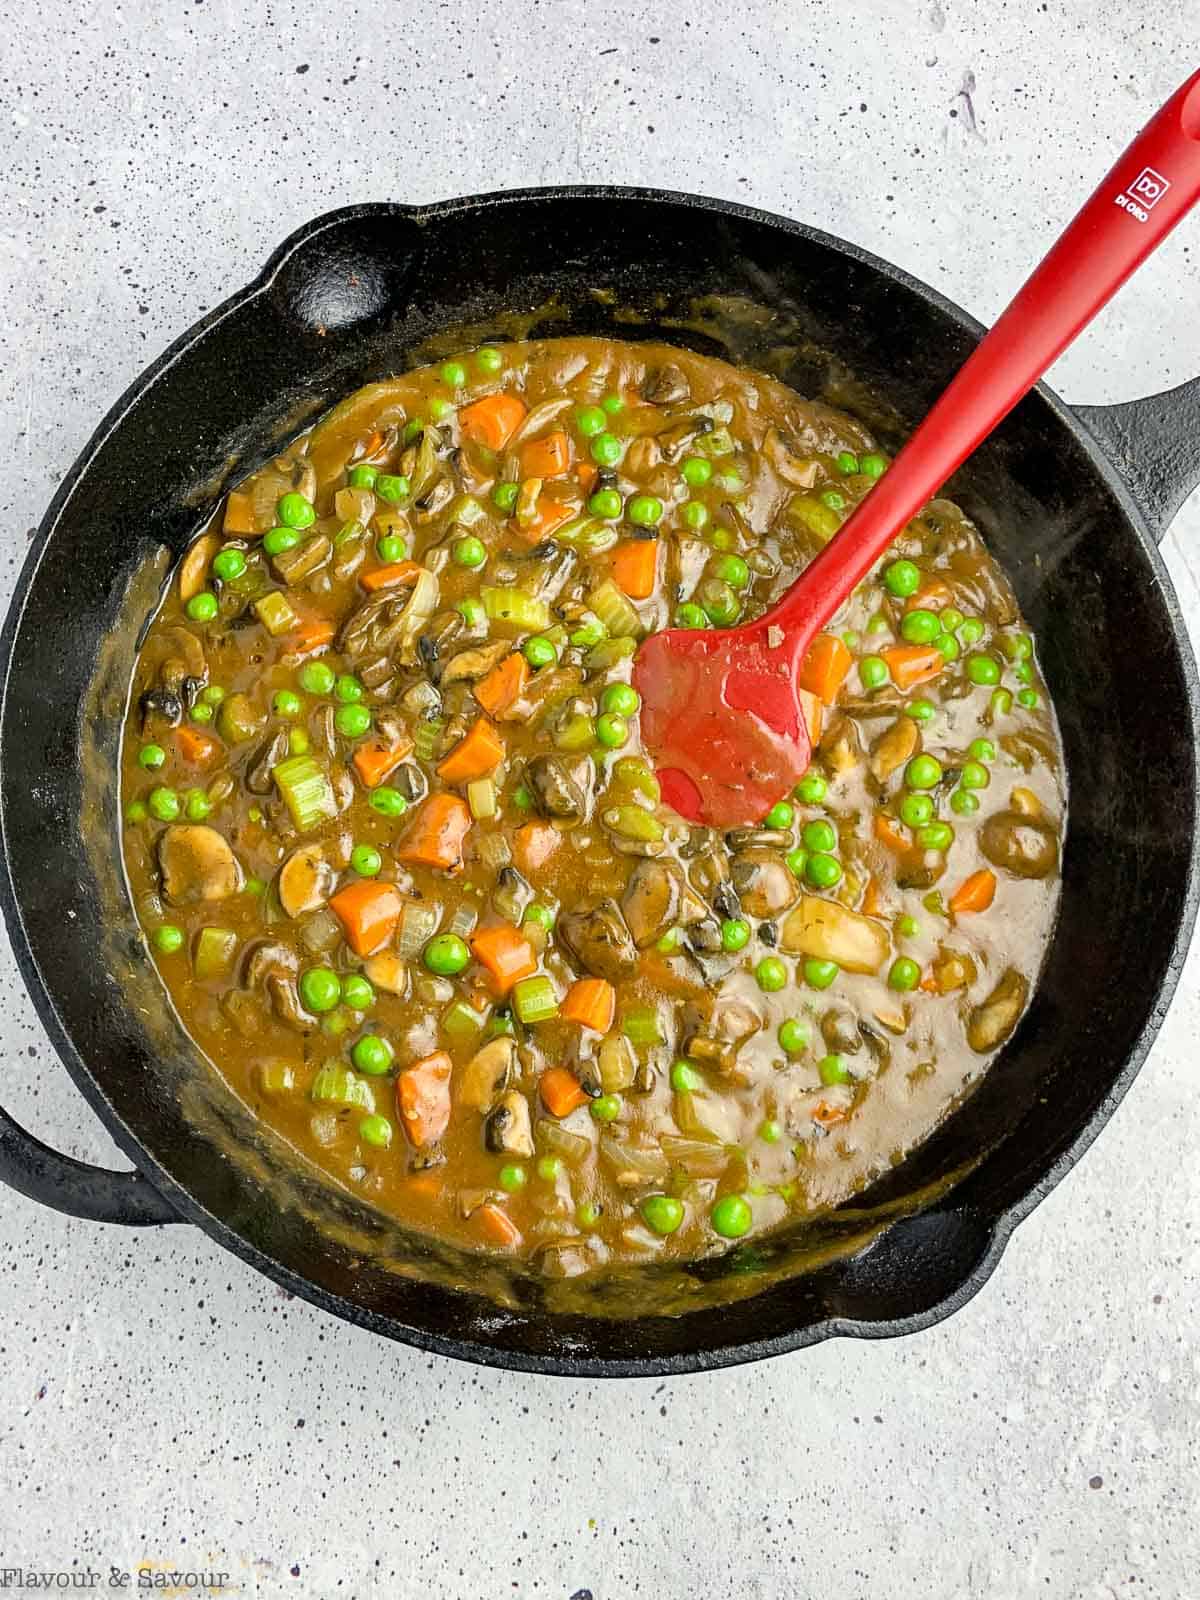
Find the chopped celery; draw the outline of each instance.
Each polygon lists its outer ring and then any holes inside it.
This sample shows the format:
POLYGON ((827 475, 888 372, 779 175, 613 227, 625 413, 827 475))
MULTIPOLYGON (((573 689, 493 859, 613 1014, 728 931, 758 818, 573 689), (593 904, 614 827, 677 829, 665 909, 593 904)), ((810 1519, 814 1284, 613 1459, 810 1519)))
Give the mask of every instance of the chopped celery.
POLYGON ((547 605, 518 589, 484 586, 479 593, 489 620, 506 622, 519 628, 540 632, 550 625, 550 613, 547 605))
POLYGON ((553 742, 558 749, 572 752, 590 749, 595 742, 595 723, 593 717, 581 712, 575 712, 570 714, 560 722, 553 735, 553 742))
POLYGON ((310 1092, 313 1102, 354 1106, 370 1112, 375 1111, 375 1096, 370 1084, 344 1065, 335 1061, 329 1061, 321 1068, 314 1079, 310 1092))
POLYGON ((335 548, 340 548, 349 542, 362 537, 366 530, 363 524, 353 519, 342 524, 333 537, 333 544, 335 548))
POLYGON ((458 523, 467 528, 475 528, 482 521, 487 521, 487 512, 478 499, 468 494, 460 494, 449 505, 446 513, 448 524, 458 523))
POLYGON ((552 981, 547 975, 540 974, 517 982, 512 991, 512 1006, 519 1020, 527 1026, 551 1019, 558 1014, 558 1001, 552 981))
POLYGON ((238 947, 238 936, 232 929, 216 926, 206 926, 200 930, 196 943, 193 959, 194 976, 201 981, 227 976, 232 971, 238 947))
POLYGON ((657 1011, 651 1006, 638 1006, 630 1009, 622 1016, 622 1032, 632 1044, 645 1046, 661 1044, 664 1040, 657 1011))
POLYGON ((603 640, 592 648, 584 658, 583 667, 588 671, 604 671, 633 656, 637 649, 637 642, 634 638, 625 636, 603 640))
POLYGON ((481 1011, 464 999, 458 998, 453 1001, 443 1014, 441 1020, 441 1028, 446 1037, 452 1041, 465 1043, 474 1040, 488 1019, 487 1011, 481 1011))
POLYGON ((623 592, 612 580, 608 578, 589 594, 589 603, 609 634, 615 637, 625 636, 638 637, 644 632, 637 612, 623 592))
POLYGON ((735 444, 727 428, 718 428, 705 435, 700 436, 694 443, 693 448, 696 452, 710 458, 731 454, 735 449, 735 444))
POLYGON ((304 833, 337 816, 338 805, 328 774, 315 758, 308 754, 293 755, 273 767, 272 777, 298 831, 304 833))
POLYGON ((414 752, 418 758, 427 763, 433 762, 440 754, 445 720, 439 717, 420 721, 414 733, 414 752))
POLYGON ((802 493, 795 495, 789 505, 787 514, 790 520, 800 523, 825 544, 841 529, 841 518, 836 511, 826 506, 814 495, 802 493))
POLYGON ((253 611, 272 637, 277 637, 297 626, 298 619, 284 595, 279 591, 271 591, 253 602, 253 611))
POLYGON ((295 1074, 291 1065, 277 1060, 261 1063, 256 1070, 257 1083, 262 1093, 272 1097, 291 1093, 295 1088, 295 1074))
POLYGON ((498 808, 496 787, 491 778, 474 780, 467 785, 466 794, 469 807, 474 820, 490 820, 496 816, 498 808))
POLYGON ((640 806, 631 804, 617 806, 607 810, 602 815, 603 824, 620 837, 647 843, 658 843, 663 839, 665 831, 662 823, 649 811, 640 806))
POLYGON ((618 759, 613 770, 614 779, 623 787, 645 797, 652 805, 657 806, 661 799, 661 787, 653 770, 645 760, 636 756, 629 756, 618 759))
POLYGON ((616 1093, 629 1089, 634 1083, 637 1065, 629 1040, 618 1034, 610 1034, 601 1041, 597 1054, 597 1063, 601 1086, 605 1093, 616 1093))

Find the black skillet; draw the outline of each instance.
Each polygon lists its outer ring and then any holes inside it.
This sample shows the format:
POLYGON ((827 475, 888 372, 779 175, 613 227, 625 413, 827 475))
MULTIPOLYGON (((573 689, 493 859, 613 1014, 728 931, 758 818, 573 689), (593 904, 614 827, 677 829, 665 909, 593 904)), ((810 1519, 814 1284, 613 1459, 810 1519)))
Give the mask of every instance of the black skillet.
POLYGON ((850 244, 782 219, 723 202, 640 190, 562 189, 485 196, 424 208, 378 205, 335 212, 298 231, 258 279, 187 333, 137 381, 103 422, 58 493, 32 545, 0 643, 0 791, 4 909, 20 969, 65 1066, 137 1170, 116 1175, 56 1155, 0 1113, 0 1179, 67 1214, 134 1225, 189 1220, 280 1283, 342 1317, 399 1340, 474 1361, 553 1374, 658 1375, 745 1362, 840 1335, 875 1337, 916 1331, 962 1305, 989 1276, 1010 1233, 1073 1165, 1113 1112, 1148 1051, 1176 983, 1197 908, 1197 677, 1184 627, 1156 542, 1200 475, 1200 379, 1165 395, 1116 407, 1068 409, 1044 387, 1032 393, 958 474, 949 491, 979 523, 1037 632, 1065 743, 1072 798, 1060 924, 1030 1011, 1000 1060, 960 1110, 861 1204, 830 1221, 817 1239, 786 1235, 693 1267, 580 1289, 548 1286, 406 1234, 295 1161, 253 1121, 186 1039, 140 942, 120 869, 115 754, 133 655, 163 572, 228 486, 350 389, 538 311, 537 332, 664 338, 774 371, 799 390, 857 412, 892 449, 919 420, 977 341, 979 325, 932 290, 850 244))

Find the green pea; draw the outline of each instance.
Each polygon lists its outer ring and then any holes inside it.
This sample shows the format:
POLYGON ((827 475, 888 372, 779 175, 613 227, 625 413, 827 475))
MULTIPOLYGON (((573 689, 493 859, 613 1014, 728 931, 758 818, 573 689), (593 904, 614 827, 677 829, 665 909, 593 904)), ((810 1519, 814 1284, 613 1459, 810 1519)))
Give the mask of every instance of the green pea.
POLYGON ((457 539, 452 547, 451 554, 455 563, 470 571, 483 566, 487 559, 487 550, 481 540, 471 534, 457 539))
POLYGON ((355 1011, 365 1011, 373 1005, 376 997, 374 988, 368 980, 360 974, 355 973, 347 976, 342 983, 342 1000, 345 1005, 355 1011))
POLYGON ((834 856, 821 852, 810 854, 805 869, 805 874, 809 882, 816 888, 831 888, 839 882, 843 874, 841 865, 834 856))
POLYGON ((576 1209, 576 1220, 579 1226, 585 1230, 590 1230, 597 1225, 603 1213, 601 1207, 593 1202, 582 1202, 576 1209))
POLYGON ((918 608, 906 613, 902 619, 900 626, 901 635, 907 642, 915 644, 930 644, 941 634, 940 624, 936 614, 926 609, 918 608))
POLYGON ((316 1015, 330 1012, 341 1002, 341 980, 333 970, 325 967, 313 967, 303 972, 300 982, 300 995, 305 1008, 316 1015))
POLYGON ((276 513, 280 525, 301 531, 311 526, 316 519, 315 509, 311 501, 301 493, 293 491, 282 496, 277 502, 276 513))
POLYGON ((717 561, 713 569, 715 577, 739 591, 745 589, 750 581, 750 570, 748 564, 741 556, 734 554, 726 554, 717 561))
POLYGON ((517 787, 513 794, 513 803, 518 809, 527 810, 531 808, 533 803, 533 797, 531 791, 523 784, 517 787))
POLYGON ((216 596, 211 591, 205 590, 192 596, 187 602, 185 608, 186 614, 191 620, 203 623, 211 622, 217 615, 219 607, 216 596))
POLYGON ((273 709, 276 715, 287 718, 295 718, 301 715, 303 708, 303 702, 300 696, 289 690, 278 690, 273 698, 273 709))
POLYGON ((888 463, 884 456, 874 453, 869 453, 861 457, 859 463, 859 469, 862 474, 873 479, 877 479, 882 476, 887 469, 888 463))
POLYGON ((1011 711, 1013 700, 1011 692, 1003 687, 994 691, 989 702, 989 714, 993 721, 996 717, 1006 715, 1011 711))
POLYGON ((213 559, 212 570, 216 577, 225 582, 230 582, 242 576, 247 568, 246 556, 239 548, 230 548, 219 551, 213 559))
POLYGON ((723 950, 733 953, 741 950, 748 944, 751 934, 750 926, 744 919, 725 919, 721 925, 721 939, 723 950))
POLYGON ((762 959, 754 969, 754 976, 761 990, 765 992, 777 992, 786 986, 788 979, 788 972, 784 963, 777 957, 770 956, 762 959))
POLYGON ((819 498, 820 502, 833 511, 840 511, 844 509, 847 503, 845 497, 838 491, 834 489, 826 489, 820 493, 819 498))
POLYGON ((880 688, 889 681, 890 674, 888 666, 881 656, 869 655, 860 659, 858 666, 859 677, 864 690, 870 692, 880 688))
POLYGON ((1032 689, 1023 689, 1018 692, 1017 699, 1019 704, 1026 709, 1036 709, 1040 703, 1040 697, 1037 691, 1032 689))
POLYGON ((945 659, 949 662, 958 659, 960 652, 960 644, 953 634, 947 632, 939 634, 933 642, 945 659))
POLYGON ((376 480, 375 489, 376 496, 388 504, 397 504, 407 499, 412 491, 408 478, 402 475, 380 474, 376 480))
POLYGON ((990 775, 986 767, 980 761, 968 760, 962 767, 959 781, 965 789, 979 789, 986 788, 990 781, 990 775))
POLYGON ((787 1018, 779 1027, 777 1036, 780 1046, 789 1056, 802 1054, 808 1047, 811 1036, 809 1027, 798 1018, 787 1018))
POLYGON ((785 861, 789 869, 797 879, 803 877, 808 859, 808 852, 801 847, 797 847, 786 853, 785 861))
POLYGON ((978 618, 966 618, 957 629, 960 642, 965 647, 970 648, 981 640, 985 631, 983 623, 978 618))
POLYGON ((746 1199, 740 1195, 730 1194, 722 1197, 711 1207, 710 1220, 714 1232, 723 1238, 734 1239, 744 1236, 752 1225, 752 1211, 746 1199))
POLYGON ((514 510, 520 491, 519 482, 505 481, 497 484, 493 490, 491 498, 496 507, 506 514, 510 513, 514 510))
POLYGON ((321 696, 328 695, 334 688, 336 676, 332 668, 326 662, 316 661, 305 664, 298 675, 299 685, 308 693, 321 696))
POLYGON ((368 463, 360 463, 350 468, 348 476, 348 484, 350 488, 369 490, 374 488, 378 475, 378 467, 368 463))
POLYGON ((758 1138, 763 1142, 769 1145, 777 1144, 782 1137, 783 1131, 781 1124, 773 1119, 768 1119, 761 1124, 758 1130, 758 1138))
POLYGON ((546 1182, 555 1182, 562 1170, 562 1161, 557 1156, 543 1156, 537 1162, 535 1170, 539 1179, 546 1182))
POLYGON ((386 564, 393 564, 404 560, 407 556, 408 551, 406 542, 402 537, 395 535, 384 535, 377 540, 376 551, 380 560, 386 564))
POLYGON ((212 721, 214 713, 213 706, 201 701, 192 708, 191 715, 193 720, 202 723, 207 723, 212 721))
POLYGON ((378 874, 382 866, 382 857, 379 851, 371 845, 361 844, 352 848, 350 864, 355 872, 364 877, 372 877, 378 874))
POLYGON ((150 792, 147 802, 150 814, 157 820, 164 822, 172 822, 178 817, 181 807, 180 798, 176 791, 168 787, 156 787, 150 792))
POLYGON ((617 393, 609 393, 604 396, 599 404, 608 415, 615 415, 624 409, 626 403, 617 393))
POLYGON ((161 767, 166 761, 166 751, 159 745, 155 743, 146 743, 139 752, 138 761, 140 766, 147 770, 155 770, 161 767))
POLYGON ((188 820, 195 823, 204 822, 212 812, 212 805, 205 791, 200 788, 192 788, 187 791, 184 801, 184 811, 188 820))
POLYGON ((714 471, 712 462, 706 457, 693 455, 685 458, 680 469, 684 482, 692 489, 702 488, 709 483, 714 471))
POLYGON ((381 815, 394 817, 402 815, 407 809, 408 801, 404 795, 391 786, 380 786, 371 792, 368 802, 371 808, 381 815))
POLYGON ((1032 680, 1032 668, 1029 662, 1025 661, 1020 661, 1012 668, 1014 677, 1022 684, 1029 684, 1032 680))
POLYGON ((423 954, 423 961, 428 970, 435 974, 443 976, 453 976, 464 970, 470 963, 470 951, 462 938, 452 933, 443 933, 433 937, 425 947, 423 954))
POLYGON ((1001 634, 997 641, 1001 649, 1008 659, 1015 662, 1027 659, 1032 653, 1032 642, 1029 636, 1025 634, 1001 634))
POLYGON ((817 1070, 823 1084, 829 1086, 850 1081, 850 1075, 842 1055, 837 1053, 824 1055, 818 1063, 817 1070))
POLYGON ((342 1011, 335 1011, 321 1018, 320 1028, 322 1032, 329 1037, 339 1037, 346 1032, 350 1024, 348 1017, 342 1011))
POLYGON ((209 705, 216 706, 223 702, 226 697, 226 690, 220 684, 210 684, 203 690, 202 700, 209 705))
POLYGON ((607 631, 603 624, 596 620, 582 622, 584 623, 569 635, 569 643, 574 647, 588 650, 607 636, 607 631))
POLYGON ((926 790, 933 789, 941 780, 943 773, 941 765, 934 757, 926 754, 919 754, 911 759, 905 769, 904 780, 909 789, 926 790))
POLYGON ((148 807, 142 800, 134 800, 125 808, 125 820, 132 825, 137 825, 146 821, 149 815, 148 807))
POLYGON ((928 794, 920 793, 906 793, 900 801, 899 814, 902 821, 911 828, 918 828, 930 822, 934 815, 934 802, 928 794))
POLYGON ((366 1144, 374 1148, 387 1149, 393 1140, 393 1124, 385 1117, 378 1114, 372 1114, 359 1121, 359 1137, 366 1144))
POLYGON ((601 698, 601 711, 618 714, 623 717, 633 716, 639 709, 641 704, 641 697, 631 685, 623 683, 613 683, 605 689, 601 698))
POLYGON ((614 712, 606 712, 597 717, 595 725, 596 739, 607 748, 621 748, 629 739, 629 730, 626 718, 614 712))
POLYGON ((522 646, 522 652, 529 665, 536 670, 555 664, 558 658, 554 644, 549 639, 534 635, 525 640, 522 646))
POLYGON ((702 608, 698 605, 691 602, 685 602, 677 608, 674 621, 676 627, 693 630, 706 628, 708 624, 708 620, 702 608))
POLYGON ((866 631, 868 635, 890 631, 890 624, 886 616, 881 613, 875 613, 868 621, 866 631))
POLYGON ((638 494, 631 498, 626 507, 626 517, 635 525, 649 528, 656 526, 663 516, 664 507, 662 501, 656 497, 648 494, 638 494))
POLYGON ((960 815, 970 815, 978 811, 980 804, 978 796, 973 792, 959 789, 951 797, 950 804, 953 811, 960 815))
POLYGON ((972 760, 983 763, 994 761, 997 753, 995 744, 989 739, 980 737, 970 743, 968 753, 972 760))
POLYGON ((575 423, 580 434, 585 438, 592 438, 604 432, 607 426, 607 415, 600 406, 586 406, 578 409, 575 414, 575 423))
POLYGON ((704 1081, 702 1075, 694 1069, 687 1060, 677 1059, 672 1066, 670 1074, 671 1088, 678 1093, 687 1093, 702 1088, 704 1081))
POLYGON ((952 844, 954 836, 953 828, 949 824, 938 821, 927 824, 916 831, 916 839, 919 846, 924 849, 944 852, 952 844))
POLYGON ((620 1115, 622 1108, 622 1102, 620 1096, 614 1093, 602 1095, 592 1100, 589 1107, 591 1116, 599 1123, 606 1124, 614 1122, 620 1115))
POLYGON ((810 771, 801 778, 794 789, 794 796, 806 805, 819 805, 825 800, 828 789, 827 780, 819 773, 810 771))
POLYGON ((905 709, 905 713, 920 724, 925 724, 932 720, 935 714, 935 707, 928 699, 920 698, 911 702, 905 709))
POLYGON ((817 958, 809 958, 804 961, 802 970, 805 982, 811 987, 821 990, 829 988, 838 976, 840 969, 835 961, 817 958))
POLYGON ((508 1193, 516 1193, 525 1187, 527 1180, 526 1168, 517 1163, 507 1163, 499 1170, 498 1179, 500 1187, 508 1193))
POLYGON ((504 357, 502 351, 494 346, 486 345, 479 348, 476 352, 474 358, 477 367, 482 373, 491 375, 500 371, 504 364, 504 357))
POLYGON ((452 415, 455 409, 454 403, 448 398, 437 396, 430 401, 429 408, 431 420, 435 422, 441 421, 452 415))
POLYGON ((847 630, 842 633, 841 637, 848 650, 852 652, 858 648, 861 641, 857 632, 853 630, 847 630))
POLYGON ((694 531, 699 531, 706 527, 710 519, 710 514, 706 506, 700 502, 692 500, 685 503, 682 512, 682 518, 686 526, 694 531))
POLYGON ((837 470, 844 476, 858 475, 859 470, 859 463, 857 457, 849 451, 841 451, 836 458, 837 470))
POLYGON ((605 431, 594 437, 590 445, 590 453, 594 462, 601 467, 613 467, 620 461, 623 451, 620 440, 610 432, 605 431))
POLYGON ((903 914, 897 918, 896 927, 898 934, 904 937, 914 937, 920 932, 920 926, 916 919, 908 914, 903 914))
POLYGON ((993 685, 999 682, 1001 674, 1000 666, 993 657, 981 653, 967 657, 966 668, 967 675, 971 682, 978 685, 993 685))
POLYGON ((467 381, 467 374, 464 365, 458 361, 446 361, 440 369, 440 378, 449 388, 456 389, 463 387, 467 381))
POLYGON ((388 1040, 379 1035, 367 1034, 359 1038, 354 1045, 351 1052, 351 1058, 356 1069, 368 1076, 381 1076, 388 1072, 394 1060, 394 1050, 388 1040))
POLYGON ((268 531, 261 541, 264 552, 270 557, 285 553, 297 547, 301 541, 300 535, 296 530, 289 527, 278 526, 268 531))
POLYGON ((837 844, 837 832, 831 823, 824 819, 814 819, 806 824, 802 830, 801 837, 802 842, 808 851, 828 853, 834 850, 837 844))
POLYGON ((894 991, 905 992, 914 990, 920 978, 920 967, 916 961, 908 957, 900 957, 891 966, 888 977, 888 984, 894 991))
POLYGON ((359 738, 369 730, 372 720, 371 713, 367 707, 357 704, 338 706, 334 719, 336 729, 344 738, 359 738))
POLYGON ((156 949, 162 954, 171 954, 180 950, 185 942, 185 935, 183 929, 171 924, 162 924, 153 932, 152 941, 156 949))
POLYGON ((554 910, 548 906, 538 902, 533 902, 525 910, 522 917, 522 925, 529 924, 538 926, 548 933, 553 929, 556 919, 554 910))
POLYGON ((678 1230, 684 1220, 684 1206, 682 1201, 675 1197, 664 1194, 654 1194, 646 1198, 641 1205, 641 1214, 648 1227, 657 1234, 667 1236, 678 1230))
POLYGON ((727 626, 736 621, 740 613, 741 605, 735 592, 729 584, 717 579, 704 581, 700 587, 699 594, 704 611, 711 622, 717 626, 727 626))
POLYGON ((622 515, 623 503, 621 494, 614 488, 603 488, 596 491, 588 500, 588 510, 592 515, 605 520, 616 520, 622 515))
POLYGON ((921 571, 911 560, 899 559, 889 564, 884 573, 884 584, 892 595, 898 598, 908 598, 918 590, 921 584, 921 571))

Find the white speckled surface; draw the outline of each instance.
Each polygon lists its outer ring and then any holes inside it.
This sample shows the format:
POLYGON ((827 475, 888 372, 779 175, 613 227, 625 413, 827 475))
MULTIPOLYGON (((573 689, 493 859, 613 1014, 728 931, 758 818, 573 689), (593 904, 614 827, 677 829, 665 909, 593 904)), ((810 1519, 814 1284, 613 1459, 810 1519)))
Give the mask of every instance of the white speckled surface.
MULTIPOLYGON (((475 1370, 377 1342, 295 1302, 186 1229, 134 1234, 67 1221, 0 1194, 0 1567, 216 1566, 249 1594, 465 1600, 499 1597, 796 1600, 830 1596, 1189 1600, 1199 1592, 1200 1087, 1196 1080, 1200 966, 1193 958, 1169 1020, 1134 1090, 1081 1167, 1023 1227, 985 1290, 952 1321, 907 1342, 836 1344, 750 1369, 666 1383, 581 1384, 475 1370)), ((497 186, 603 180, 709 191, 809 220, 893 258, 984 318, 993 313, 1118 146, 1195 63, 1196 1, 770 0, 739 8, 536 0, 377 6, 202 3, 9 8, 0 71, 0 599, 6 601, 27 534, 103 410, 160 348, 255 271, 280 237, 322 209, 365 198, 428 200, 497 186)), ((1053 374, 1075 401, 1126 398, 1200 373, 1200 216, 1184 227, 1053 374)), ((0 954, 3 1103, 44 1136, 81 1158, 112 1156, 44 1040, 5 949, 0 954)), ((1166 557, 1193 627, 1200 624, 1200 505, 1193 501, 1167 540, 1166 557)))

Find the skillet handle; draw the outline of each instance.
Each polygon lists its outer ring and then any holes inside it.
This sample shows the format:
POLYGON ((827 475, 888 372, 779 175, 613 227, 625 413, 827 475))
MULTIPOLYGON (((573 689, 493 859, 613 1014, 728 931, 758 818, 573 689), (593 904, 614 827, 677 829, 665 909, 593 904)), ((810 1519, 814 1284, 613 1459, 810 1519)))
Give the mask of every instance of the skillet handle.
POLYGON ((1157 542, 1161 542, 1172 519, 1189 496, 1200 484, 1200 377, 1167 392, 1116 405, 1074 407, 1075 414, 1096 437, 1125 481, 1145 517, 1157 542))
POLYGON ((79 1162, 49 1148, 20 1127, 7 1113, 0 1109, 0 1181, 23 1195, 64 1214, 86 1220, 134 1226, 146 1226, 184 1221, 161 1193, 138 1171, 119 1173, 79 1162))

